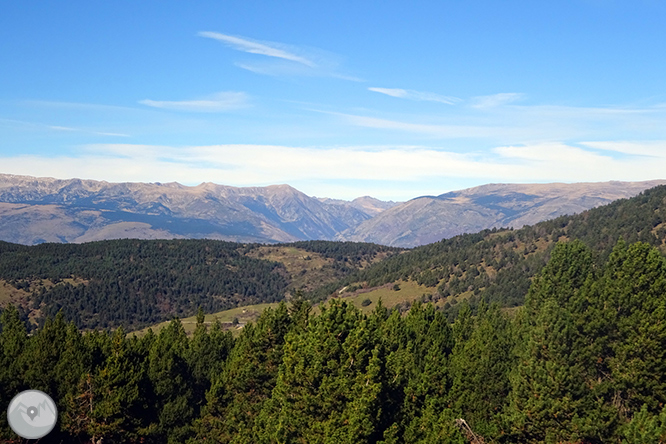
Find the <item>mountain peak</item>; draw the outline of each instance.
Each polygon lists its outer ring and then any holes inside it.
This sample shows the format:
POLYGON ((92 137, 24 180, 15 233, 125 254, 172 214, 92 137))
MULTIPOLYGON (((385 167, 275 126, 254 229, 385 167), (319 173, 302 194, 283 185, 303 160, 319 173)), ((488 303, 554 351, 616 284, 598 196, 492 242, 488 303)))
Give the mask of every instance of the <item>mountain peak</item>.
POLYGON ((402 203, 382 201, 370 196, 361 196, 351 201, 310 197, 286 183, 260 187, 234 187, 205 182, 195 186, 187 186, 177 183, 114 183, 82 179, 67 180, 0 174, 0 240, 28 244, 47 242, 81 242, 119 238, 207 238, 243 242, 277 242, 303 240, 350 240, 405 247, 421 245, 459 234, 497 227, 520 227, 565 214, 573 214, 622 198, 630 197, 666 181, 585 183, 573 184, 489 184, 433 196, 425 196, 402 203))

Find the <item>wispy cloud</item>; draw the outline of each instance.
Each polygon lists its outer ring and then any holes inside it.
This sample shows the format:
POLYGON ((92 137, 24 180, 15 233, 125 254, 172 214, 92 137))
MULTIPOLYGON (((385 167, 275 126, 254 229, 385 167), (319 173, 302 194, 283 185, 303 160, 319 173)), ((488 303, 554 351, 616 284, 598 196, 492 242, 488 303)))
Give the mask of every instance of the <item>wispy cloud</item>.
POLYGON ((440 94, 395 88, 389 88, 369 87, 368 90, 391 96, 392 97, 418 101, 433 101, 452 105, 461 101, 461 99, 455 97, 439 95, 440 94))
POLYGON ((278 58, 295 62, 311 67, 317 66, 313 61, 305 57, 295 54, 293 50, 283 44, 274 42, 262 42, 240 37, 227 35, 216 32, 202 31, 197 34, 202 37, 214 39, 222 42, 234 49, 248 53, 257 54, 278 58))
POLYGON ((660 105, 639 108, 627 107, 584 107, 513 104, 509 106, 498 106, 481 109, 470 107, 443 108, 443 112, 436 114, 392 114, 388 119, 385 112, 365 112, 357 114, 327 111, 313 108, 309 110, 335 116, 341 121, 351 126, 375 129, 403 133, 403 140, 394 140, 395 143, 409 143, 409 134, 432 139, 446 139, 457 138, 472 141, 487 139, 485 146, 512 144, 530 144, 557 141, 581 141, 611 138, 621 140, 641 140, 648 138, 662 140, 666 137, 666 127, 662 124, 666 116, 666 109, 660 105))
POLYGON ((480 109, 493 108, 510 103, 520 100, 524 98, 524 94, 520 93, 500 93, 498 94, 474 97, 472 101, 472 107, 480 109))
POLYGON ((48 126, 48 128, 58 131, 77 131, 75 130, 77 129, 68 127, 60 126, 48 126))
POLYGON ((361 127, 406 132, 436 138, 472 138, 495 137, 507 137, 515 134, 519 132, 516 128, 510 127, 497 126, 474 124, 442 124, 418 123, 351 114, 323 111, 317 111, 324 113, 338 116, 342 118, 349 124, 361 127))
POLYGON ((259 74, 273 76, 310 76, 331 77, 351 81, 359 82, 364 80, 339 70, 343 57, 322 49, 301 45, 292 45, 276 42, 261 41, 245 37, 235 36, 209 31, 202 31, 196 35, 216 40, 237 51, 263 56, 267 58, 255 58, 248 60, 242 60, 233 62, 235 66, 259 74))
POLYGON ((123 111, 127 112, 136 111, 138 108, 127 107, 123 106, 90 103, 70 102, 35 100, 24 100, 19 103, 30 106, 44 108, 52 108, 76 110, 97 111, 123 111))
POLYGON ((243 92, 220 92, 207 97, 193 100, 175 101, 159 101, 147 99, 139 101, 139 103, 147 106, 164 109, 179 111, 211 113, 223 112, 243 108, 249 106, 247 95, 243 92))
POLYGON ((58 125, 53 125, 31 122, 12 119, 0 118, 0 122, 4 122, 16 125, 23 126, 46 129, 49 130, 63 132, 75 132, 104 136, 119 137, 131 137, 128 134, 93 130, 81 128, 70 127, 58 125))
POLYGON ((597 142, 581 142, 580 144, 591 148, 606 151, 616 152, 634 156, 646 156, 658 158, 666 158, 666 141, 599 141, 597 142))

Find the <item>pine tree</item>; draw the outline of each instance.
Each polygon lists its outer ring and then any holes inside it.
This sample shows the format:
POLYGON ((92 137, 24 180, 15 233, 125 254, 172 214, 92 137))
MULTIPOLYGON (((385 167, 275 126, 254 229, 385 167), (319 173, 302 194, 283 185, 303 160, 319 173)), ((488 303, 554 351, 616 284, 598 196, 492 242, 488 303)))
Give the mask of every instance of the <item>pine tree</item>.
POLYGON ((125 333, 121 326, 114 332, 111 342, 111 348, 104 365, 100 367, 92 379, 87 375, 82 376, 79 385, 80 408, 93 410, 85 424, 87 434, 96 442, 101 438, 106 442, 126 442, 138 439, 142 435, 146 422, 151 420, 150 409, 142 389, 145 384, 145 375, 141 357, 134 353, 125 337, 125 333))
POLYGON ((148 357, 148 375, 155 396, 150 408, 157 414, 158 422, 154 431, 155 437, 163 441, 176 442, 183 442, 189 433, 189 425, 194 416, 195 410, 193 380, 186 358, 187 353, 188 339, 180 320, 175 319, 162 329, 151 347, 148 357))
POLYGON ((604 401, 605 411, 612 410, 618 423, 625 424, 644 407, 651 414, 657 414, 666 403, 666 316, 666 260, 650 245, 638 243, 627 247, 624 242, 620 241, 609 258, 603 276, 594 288, 594 294, 590 299, 591 313, 586 332, 596 338, 594 352, 597 377, 593 382, 594 394, 604 401))
POLYGON ((202 417, 195 425, 198 441, 213 440, 221 442, 249 443, 256 442, 254 431, 256 419, 264 404, 270 397, 276 382, 279 367, 282 361, 284 339, 292 325, 287 307, 283 302, 276 310, 266 309, 255 324, 246 325, 231 351, 227 362, 221 374, 213 376, 212 385, 206 396, 206 405, 202 413, 202 417))
MULTIPOLYGON (((12 305, 8 305, 4 310, 0 318, 0 404, 8 406, 12 398, 21 391, 26 388, 23 381, 23 369, 21 365, 24 361, 21 357, 25 353, 26 345, 28 341, 25 325, 20 321, 18 310, 12 305)), ((0 439, 9 439, 12 435, 10 434, 6 414, 0 414, 0 439)))
POLYGON ((511 370, 513 339, 509 321, 501 312, 497 305, 487 307, 482 303, 475 325, 471 333, 463 333, 467 328, 468 318, 458 319, 454 328, 459 337, 453 349, 450 364, 452 386, 448 396, 448 403, 457 417, 465 419, 475 432, 489 439, 495 439, 502 435, 504 426, 501 421, 510 391, 509 374, 511 370))
POLYGON ((518 364, 512 374, 511 413, 514 430, 520 439, 551 443, 589 438, 590 432, 581 423, 592 408, 593 401, 586 377, 591 365, 580 322, 586 288, 593 277, 593 260, 590 252, 581 242, 557 244, 549 262, 542 272, 533 282, 526 299, 525 307, 517 318, 519 333, 517 350, 518 364))
POLYGON ((666 443, 666 407, 658 414, 651 414, 648 409, 648 406, 644 404, 639 411, 635 413, 631 421, 622 428, 623 444, 643 444, 666 443))
POLYGON ((263 433, 262 442, 354 443, 375 442, 378 437, 377 425, 380 419, 383 384, 382 350, 378 343, 377 331, 372 329, 365 318, 353 305, 334 300, 326 307, 322 308, 322 313, 311 320, 306 331, 289 335, 285 345, 283 363, 272 398, 265 406, 260 424, 263 433))
MULTIPOLYGON (((411 364, 404 369, 409 376, 404 386, 404 400, 401 409, 401 419, 404 429, 404 442, 427 443, 429 438, 438 435, 442 426, 440 421, 447 410, 446 396, 451 386, 448 361, 454 344, 452 331, 444 315, 429 304, 425 305, 415 303, 405 318, 405 324, 407 332, 407 342, 403 345, 409 353, 411 364)), ((447 431, 443 439, 450 439, 447 431)))

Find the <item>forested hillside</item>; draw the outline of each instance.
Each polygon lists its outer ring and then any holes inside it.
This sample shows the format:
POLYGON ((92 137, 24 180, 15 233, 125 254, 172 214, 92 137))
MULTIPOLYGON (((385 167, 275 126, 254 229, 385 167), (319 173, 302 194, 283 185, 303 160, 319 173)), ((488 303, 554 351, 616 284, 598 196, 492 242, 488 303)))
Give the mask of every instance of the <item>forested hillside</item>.
MULTIPOLYGON (((55 430, 40 442, 247 443, 428 443, 494 442, 499 443, 666 443, 666 261, 657 249, 647 244, 619 242, 609 255, 600 255, 577 240, 556 245, 547 264, 532 282, 523 308, 511 319, 496 306, 479 305, 475 316, 464 302, 455 323, 449 324, 444 314, 430 305, 414 304, 406 316, 379 306, 368 316, 339 298, 328 303, 317 316, 311 316, 309 303, 299 299, 264 313, 255 325, 247 325, 236 340, 217 323, 208 329, 200 312, 196 333, 189 339, 177 319, 157 334, 128 338, 121 328, 112 333, 82 333, 60 315, 29 336, 12 305, 0 317, 0 404, 6 405, 13 395, 26 388, 43 390, 56 400, 60 416, 55 430), (455 419, 464 419, 471 429, 461 432, 455 419)), ((0 440, 17 439, 0 415, 0 440)))
POLYGON ((489 303, 496 302, 503 306, 515 306, 522 305, 532 278, 547 262, 551 250, 558 240, 580 240, 605 259, 613 245, 621 238, 630 243, 640 241, 656 246, 663 251, 663 244, 666 237, 666 186, 658 186, 630 199, 624 199, 572 216, 564 216, 517 230, 487 230, 474 234, 462 235, 413 249, 403 254, 397 255, 352 274, 338 282, 323 286, 309 295, 315 300, 323 300, 330 295, 347 286, 370 288, 397 281, 411 280, 436 290, 437 297, 445 298, 447 310, 453 313, 458 311, 453 305, 461 298, 469 298, 469 302, 475 307, 481 299, 489 303))
POLYGON ((209 313, 242 305, 280 301, 287 293, 298 289, 310 273, 315 273, 319 283, 342 278, 363 265, 367 265, 379 254, 392 254, 400 249, 375 245, 318 241, 272 246, 205 240, 116 240, 79 244, 47 244, 24 246, 0 242, 0 278, 25 295, 19 302, 24 317, 29 315, 38 322, 62 310, 66 320, 72 320, 81 328, 106 328, 121 325, 132 329, 180 316, 193 316, 199 306, 209 313), (301 264, 314 265, 309 268, 299 268, 299 273, 280 262, 288 253, 292 251, 301 264), (270 259, 254 254, 259 248, 275 254, 270 259))

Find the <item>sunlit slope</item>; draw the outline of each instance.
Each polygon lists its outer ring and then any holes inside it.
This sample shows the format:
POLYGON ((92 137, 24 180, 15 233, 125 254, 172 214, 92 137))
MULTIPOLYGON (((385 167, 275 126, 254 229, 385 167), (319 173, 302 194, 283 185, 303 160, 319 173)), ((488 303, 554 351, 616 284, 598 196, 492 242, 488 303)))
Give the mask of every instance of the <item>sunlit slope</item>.
POLYGON ((279 245, 243 244, 210 240, 116 240, 77 244, 43 244, 35 246, 25 246, 0 242, 0 307, 10 302, 21 307, 23 313, 37 322, 62 310, 65 317, 83 328, 113 328, 120 325, 133 329, 172 318, 193 316, 199 307, 210 313, 246 305, 276 302, 297 291, 309 291, 323 284, 333 282, 400 250, 394 248, 368 244, 316 241, 279 245))
POLYGON ((315 300, 322 300, 337 294, 344 288, 360 288, 364 291, 398 281, 413 281, 426 287, 451 305, 461 297, 469 297, 472 302, 483 299, 509 307, 522 304, 532 276, 543 267, 549 256, 549 252, 557 241, 580 239, 603 258, 620 237, 629 242, 642 241, 658 247, 663 251, 666 234, 666 186, 658 186, 629 199, 624 199, 572 216, 563 216, 517 230, 487 230, 474 234, 462 235, 407 251, 355 273, 336 283, 324 286, 309 295, 315 300))
POLYGON ((465 233, 474 233, 487 229, 505 227, 520 228, 563 215, 572 215, 623 198, 630 198, 645 190, 666 182, 656 181, 627 182, 526 184, 491 184, 447 193, 437 196, 423 196, 394 206, 342 233, 339 238, 344 240, 370 242, 405 247, 420 246, 465 233))

